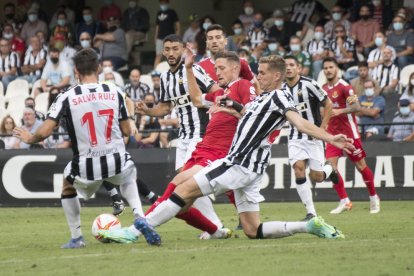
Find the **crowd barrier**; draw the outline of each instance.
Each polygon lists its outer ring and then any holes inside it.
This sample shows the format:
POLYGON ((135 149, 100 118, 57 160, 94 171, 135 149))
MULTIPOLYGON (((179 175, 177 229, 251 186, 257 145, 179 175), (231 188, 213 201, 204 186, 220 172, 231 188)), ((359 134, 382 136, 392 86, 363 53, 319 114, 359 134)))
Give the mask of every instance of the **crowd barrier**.
MULTIPOLYGON (((0 172, 1 176, 0 189, 0 206, 60 206, 60 195, 63 178, 62 173, 67 163, 71 160, 72 154, 71 150, 10 150, 0 151, 0 172)), ((377 191, 382 200, 414 200, 414 147, 412 143, 378 142, 368 142, 363 144, 367 154, 367 164, 373 169, 377 191)), ((273 202, 290 201, 298 201, 293 172, 288 164, 287 149, 286 145, 273 145, 272 150, 272 159, 261 184, 262 192, 267 201, 273 202)), ((139 177, 145 181, 156 193, 162 193, 165 187, 174 176, 175 148, 170 149, 143 149, 129 150, 137 165, 139 177)), ((368 200, 368 193, 361 177, 351 162, 346 158, 341 158, 338 167, 345 181, 345 185, 352 200, 368 200)), ((316 183, 313 190, 315 201, 334 201, 339 200, 330 182, 316 183)), ((102 187, 91 200, 81 202, 86 205, 110 205, 110 198, 102 187)), ((220 203, 228 201, 225 196, 218 196, 215 201, 220 203)))

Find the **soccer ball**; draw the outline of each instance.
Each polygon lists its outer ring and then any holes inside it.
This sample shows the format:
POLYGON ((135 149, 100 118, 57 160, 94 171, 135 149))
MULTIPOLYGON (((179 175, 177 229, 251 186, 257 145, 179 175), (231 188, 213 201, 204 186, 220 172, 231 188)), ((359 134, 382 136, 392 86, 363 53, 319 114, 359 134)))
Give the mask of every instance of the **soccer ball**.
POLYGON ((108 243, 109 241, 103 238, 98 234, 98 230, 120 229, 121 229, 121 224, 118 218, 111 214, 102 214, 98 216, 97 216, 93 222, 91 231, 93 236, 99 241, 104 243, 108 243))

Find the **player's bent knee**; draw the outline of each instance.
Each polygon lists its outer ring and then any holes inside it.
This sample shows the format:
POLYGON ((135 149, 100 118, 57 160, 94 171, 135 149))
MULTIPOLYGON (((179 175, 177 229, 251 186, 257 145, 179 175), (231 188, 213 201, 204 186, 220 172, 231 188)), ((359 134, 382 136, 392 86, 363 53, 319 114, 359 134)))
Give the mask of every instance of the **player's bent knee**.
POLYGON ((324 174, 323 172, 315 171, 310 171, 309 176, 312 181, 317 182, 322 182, 324 179, 324 174))

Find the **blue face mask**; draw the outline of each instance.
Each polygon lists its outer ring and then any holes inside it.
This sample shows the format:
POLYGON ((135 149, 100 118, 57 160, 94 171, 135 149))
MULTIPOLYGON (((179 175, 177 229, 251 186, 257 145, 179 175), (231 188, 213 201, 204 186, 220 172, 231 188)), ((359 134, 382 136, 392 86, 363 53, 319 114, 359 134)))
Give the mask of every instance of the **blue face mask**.
POLYGON ((83 18, 85 22, 91 22, 92 20, 92 16, 90 15, 83 15, 83 18))
POLYGON ((375 93, 374 89, 372 88, 366 88, 365 91, 365 95, 368 97, 372 97, 375 93))
POLYGON ((66 25, 66 20, 64 19, 58 19, 57 22, 58 25, 63 27, 64 26, 66 25))
POLYGON ((38 17, 37 18, 37 14, 30 14, 29 13, 28 18, 30 22, 35 22, 36 21, 38 17))
POLYGON ((204 30, 206 30, 210 27, 212 23, 210 22, 204 22, 202 26, 204 30))
POLYGON ((399 31, 403 29, 404 25, 403 27, 403 23, 399 22, 395 22, 394 24, 393 22, 393 27, 395 31, 399 31))
POLYGON ((299 44, 291 44, 290 47, 291 51, 294 52, 299 52, 301 49, 301 45, 299 44))
POLYGON ((234 31, 235 36, 236 35, 240 35, 242 33, 242 29, 240 28, 235 28, 234 31))
POLYGON ((271 43, 269 44, 268 45, 268 49, 272 52, 276 51, 278 47, 277 43, 271 43))
POLYGON ((377 47, 380 47, 383 43, 383 38, 381 37, 376 37, 375 39, 375 43, 377 47))
POLYGON ((80 41, 81 46, 83 47, 81 48, 90 48, 90 41, 88 40, 84 40, 80 41))
POLYGON ((164 4, 160 5, 160 7, 161 11, 165 11, 168 10, 168 4, 164 4))
POLYGON ((406 116, 410 114, 410 106, 406 106, 404 107, 400 107, 400 111, 401 115, 406 116))

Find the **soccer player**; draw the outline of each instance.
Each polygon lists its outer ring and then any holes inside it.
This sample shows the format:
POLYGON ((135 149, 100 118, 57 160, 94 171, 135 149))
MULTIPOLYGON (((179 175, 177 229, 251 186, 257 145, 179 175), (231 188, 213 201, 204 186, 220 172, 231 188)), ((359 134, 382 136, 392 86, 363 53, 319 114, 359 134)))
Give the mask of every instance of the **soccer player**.
POLYGON ((326 223, 319 217, 315 217, 308 221, 294 222, 285 222, 275 221, 261 223, 259 215, 259 202, 264 199, 260 194, 260 183, 270 158, 271 145, 282 127, 287 120, 296 126, 299 131, 331 143, 340 148, 353 150, 354 148, 345 135, 337 135, 333 136, 301 117, 295 109, 293 100, 289 92, 285 90, 280 90, 285 73, 286 67, 284 59, 276 55, 260 58, 258 80, 263 91, 254 101, 241 111, 244 115, 239 121, 231 147, 226 157, 216 160, 177 187, 169 199, 159 204, 146 218, 148 223, 153 226, 158 226, 168 221, 197 198, 211 194, 221 194, 230 189, 234 191, 240 219, 246 236, 250 238, 279 238, 288 236, 298 233, 309 233, 325 238, 339 238, 344 236, 340 231, 326 223))
MULTIPOLYGON (((289 161, 294 170, 297 191, 307 211, 306 221, 317 215, 312 198, 311 186, 306 177, 306 168, 308 164, 310 169, 309 178, 314 182, 321 182, 330 176, 337 183, 336 173, 329 162, 325 162, 325 151, 323 142, 299 131, 299 130, 291 124, 288 139, 288 149, 289 161)), ((296 109, 303 119, 307 120, 319 127, 325 129, 331 117, 332 103, 325 92, 314 80, 300 75, 301 67, 295 56, 285 56, 286 66, 286 76, 283 88, 291 92, 293 97, 296 109), (324 107, 324 115, 322 120, 320 108, 324 107)))
MULTIPOLYGON (((334 58, 328 57, 323 60, 323 70, 328 82, 322 87, 327 93, 333 104, 332 117, 329 122, 327 129, 329 133, 333 134, 343 133, 353 139, 353 143, 355 150, 347 154, 349 159, 354 163, 357 169, 361 174, 369 192, 370 200, 370 213, 373 214, 380 212, 380 200, 376 192, 374 184, 374 177, 371 170, 367 165, 365 161, 366 154, 363 148, 354 113, 360 109, 357 96, 354 92, 352 87, 346 82, 338 77, 338 64, 334 58)), ((330 214, 338 214, 352 209, 352 204, 346 192, 344 185, 344 180, 338 172, 338 182, 333 185, 340 199, 338 207, 332 210, 330 214)), ((339 157, 343 154, 342 150, 337 148, 330 144, 327 144, 326 151, 326 159, 331 162, 335 170, 336 170, 339 157)))
POLYGON ((162 242, 160 238, 146 222, 143 216, 142 208, 135 182, 136 176, 136 170, 135 165, 125 148, 123 136, 130 136, 131 128, 125 101, 121 90, 114 85, 100 84, 97 79, 99 63, 97 54, 92 49, 83 49, 74 56, 75 72, 80 80, 78 84, 58 96, 48 111, 47 119, 33 135, 22 128, 15 128, 14 135, 26 143, 33 144, 43 140, 50 135, 59 122, 62 116, 66 117, 69 135, 72 141, 73 159, 69 162, 64 171, 64 179, 62 191, 62 204, 67 220, 71 234, 71 240, 61 248, 78 248, 86 246, 81 230, 80 209, 80 203, 76 192, 81 194, 85 199, 89 199, 99 188, 105 179, 113 184, 120 185, 121 191, 135 212, 136 219, 134 225, 146 238, 148 243, 158 245, 162 242))

